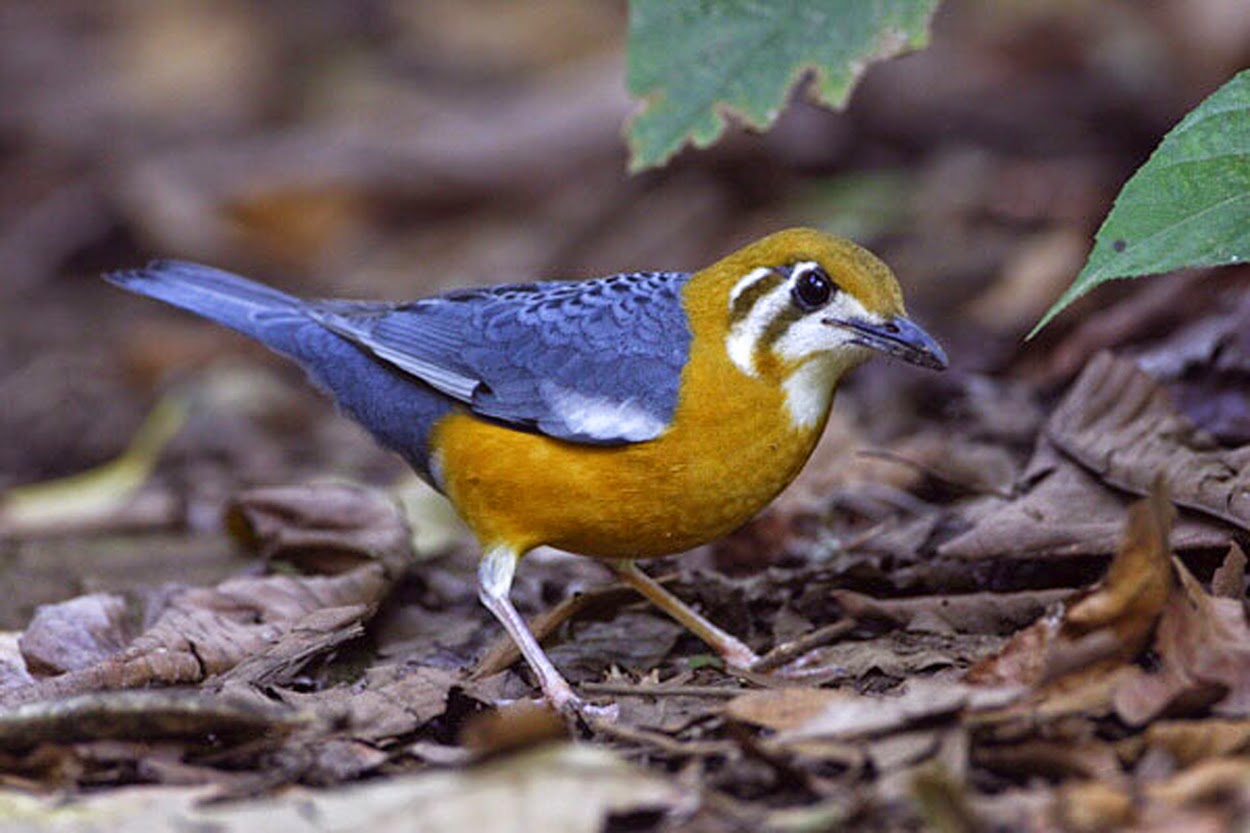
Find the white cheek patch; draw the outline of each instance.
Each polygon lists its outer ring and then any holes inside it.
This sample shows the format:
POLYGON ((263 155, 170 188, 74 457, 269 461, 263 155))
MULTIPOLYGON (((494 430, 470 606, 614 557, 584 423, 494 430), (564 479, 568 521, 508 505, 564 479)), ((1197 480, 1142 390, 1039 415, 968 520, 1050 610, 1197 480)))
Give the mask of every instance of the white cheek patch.
POLYGON ((831 408, 834 387, 842 371, 839 363, 829 358, 820 357, 807 362, 788 376, 784 382, 785 404, 793 427, 797 429, 812 429, 818 426, 831 408))
POLYGON ((853 332, 839 325, 822 323, 826 318, 859 320, 868 323, 883 323, 882 317, 867 310, 857 299, 845 292, 838 292, 828 305, 807 315, 790 326, 774 345, 774 352, 786 363, 797 363, 814 356, 849 344, 854 336, 853 332))
POLYGON ((570 433, 583 435, 592 439, 638 442, 654 439, 666 430, 666 424, 632 399, 618 400, 605 397, 588 396, 560 386, 548 383, 542 386, 542 395, 552 409, 553 415, 567 426, 570 433))
POLYGON ((786 309, 790 302, 790 289, 788 281, 768 292, 757 300, 745 318, 733 324, 726 338, 726 350, 731 360, 742 372, 749 376, 756 376, 755 353, 761 337, 772 320, 786 309))

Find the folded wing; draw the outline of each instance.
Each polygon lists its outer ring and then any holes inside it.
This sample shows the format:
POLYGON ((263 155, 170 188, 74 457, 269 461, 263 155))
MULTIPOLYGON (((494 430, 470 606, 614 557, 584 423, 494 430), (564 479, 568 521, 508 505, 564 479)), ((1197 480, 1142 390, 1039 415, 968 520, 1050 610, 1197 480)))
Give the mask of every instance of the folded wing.
POLYGON ((649 272, 620 274, 591 281, 524 284, 463 291, 402 305, 344 301, 309 302, 307 315, 381 359, 468 406, 474 413, 571 442, 610 445, 653 440, 667 428, 677 404, 680 375, 688 357, 691 335, 679 297, 688 273, 649 272))

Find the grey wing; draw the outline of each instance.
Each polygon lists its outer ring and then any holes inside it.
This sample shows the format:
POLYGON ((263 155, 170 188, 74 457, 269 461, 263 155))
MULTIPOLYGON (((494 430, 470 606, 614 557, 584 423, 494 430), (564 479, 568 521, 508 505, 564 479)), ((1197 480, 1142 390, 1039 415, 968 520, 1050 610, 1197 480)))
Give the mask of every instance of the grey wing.
POLYGON ((691 333, 679 298, 688 273, 650 272, 622 274, 588 281, 524 284, 465 291, 403 305, 329 301, 313 303, 309 313, 320 323, 486 417, 572 442, 609 445, 653 440, 667 428, 677 405, 681 372, 689 355, 691 333))

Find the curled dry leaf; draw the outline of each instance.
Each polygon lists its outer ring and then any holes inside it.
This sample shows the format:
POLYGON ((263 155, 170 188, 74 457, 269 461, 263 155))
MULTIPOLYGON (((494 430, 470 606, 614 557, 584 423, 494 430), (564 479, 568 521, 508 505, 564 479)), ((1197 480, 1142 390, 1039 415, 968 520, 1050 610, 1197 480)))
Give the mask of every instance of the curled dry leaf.
POLYGON ((1045 433, 1058 447, 1112 485, 1141 494, 1148 492, 1157 472, 1167 472, 1168 486, 1176 503, 1219 518, 1244 529, 1250 529, 1250 445, 1232 449, 1216 448, 1174 405, 1165 388, 1133 362, 1104 352, 1092 359, 1049 420, 1045 433))
POLYGON ((385 741, 410 733, 444 713, 449 691, 460 682, 461 674, 452 671, 428 666, 387 665, 370 668, 358 683, 339 685, 313 692, 300 692, 285 688, 276 693, 289 705, 325 718, 326 722, 340 725, 355 739, 373 743, 385 741))
POLYGON ((1122 541, 1103 582, 1074 602, 1058 617, 1047 616, 1015 635, 1001 651, 972 667, 965 679, 976 684, 1013 683, 1036 685, 1099 662, 1129 660, 1146 646, 1174 583, 1169 546, 1169 534, 1174 511, 1169 504, 1161 481, 1149 497, 1132 505, 1122 541))
POLYGON ((271 662, 263 667, 253 663, 248 669, 248 678, 271 681, 286 676, 317 652, 358 634, 361 622, 371 616, 409 556, 409 536, 401 513, 385 495, 354 487, 323 486, 263 491, 241 497, 234 512, 247 519, 254 539, 271 555, 308 567, 330 567, 336 571, 327 575, 274 575, 234 578, 211 588, 192 588, 172 593, 149 627, 121 650, 95 663, 0 693, 0 702, 10 705, 93 690, 196 683, 236 668, 241 662, 267 653, 271 662))
MULTIPOLYGON (((965 559, 1027 559, 1114 554, 1121 538, 1126 500, 1105 487, 1097 478, 1055 450, 1050 443, 1042 439, 1024 474, 1022 491, 1010 500, 994 497, 982 499, 969 511, 972 527, 938 546, 940 556, 965 559)), ((1231 531, 1221 522, 1189 515, 1180 517, 1172 533, 1172 546, 1177 550, 1207 549, 1227 546, 1231 531)))
POLYGON ((1231 545, 1224 561, 1214 574, 1212 580, 1212 596, 1236 599, 1244 599, 1246 595, 1246 571, 1247 561, 1245 553, 1239 545, 1234 541, 1231 545))
POLYGON ((380 565, 388 578, 395 578, 412 560, 411 535, 397 503, 382 492, 344 483, 322 483, 307 485, 256 489, 244 493, 231 504, 225 519, 227 527, 238 540, 267 559, 288 561, 306 572, 333 574, 343 572, 365 563, 380 565))
POLYGON ((1175 567, 1179 580, 1171 592, 1159 623, 1153 649, 1159 658, 1159 668, 1152 673, 1135 667, 1117 688, 1114 701, 1117 714, 1130 725, 1140 725, 1163 713, 1182 714, 1212 708, 1219 715, 1240 717, 1250 716, 1250 629, 1242 601, 1210 596, 1178 560, 1175 567))
POLYGON ((58 603, 39 607, 26 630, 19 638, 19 646, 27 667, 35 674, 47 676, 88 667, 124 649, 127 639, 125 621, 126 607, 124 599, 116 594, 95 593, 58 603))
POLYGON ((1077 636, 1108 628, 1114 632, 1123 658, 1134 656, 1143 648, 1173 584, 1170 562, 1169 536, 1175 512, 1168 500, 1166 489, 1160 479, 1147 499, 1137 502, 1131 507, 1121 547, 1110 565, 1107 576, 1101 587, 1070 605, 1061 630, 1061 636, 1077 636))

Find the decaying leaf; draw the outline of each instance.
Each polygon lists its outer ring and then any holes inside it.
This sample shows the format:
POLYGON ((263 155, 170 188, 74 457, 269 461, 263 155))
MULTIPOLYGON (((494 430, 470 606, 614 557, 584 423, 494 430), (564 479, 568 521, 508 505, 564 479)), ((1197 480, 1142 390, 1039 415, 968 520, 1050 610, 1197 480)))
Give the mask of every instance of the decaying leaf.
MULTIPOLYGON (((1026 468, 1021 493, 1012 499, 984 498, 966 512, 972 521, 972 527, 938 546, 938 553, 945 557, 972 559, 1026 559, 1113 554, 1121 538, 1126 500, 1109 489, 1094 476, 1058 452, 1044 439, 1026 468)), ((1186 514, 1178 519, 1172 534, 1172 546, 1179 551, 1227 547, 1231 530, 1218 521, 1186 514)))
POLYGON ((745 702, 730 706, 730 713, 749 715, 752 722, 766 722, 789 727, 778 734, 778 741, 795 742, 816 739, 841 739, 872 736, 921 722, 954 717, 964 710, 1001 706, 1013 700, 1020 694, 1019 690, 1008 686, 992 689, 978 688, 957 682, 921 678, 911 680, 901 695, 864 695, 844 690, 818 689, 800 698, 751 693, 741 696, 745 702), (797 708, 803 715, 802 719, 792 712, 797 708))
POLYGON ((116 653, 125 647, 128 637, 125 619, 126 609, 124 598, 114 594, 94 593, 57 604, 41 606, 19 639, 20 650, 28 669, 42 677, 86 668, 116 653))
POLYGON ((1234 599, 1245 599, 1247 586, 1246 577, 1247 560, 1244 551, 1234 540, 1230 546, 1229 551, 1224 561, 1214 574, 1212 578, 1212 595, 1234 599))
POLYGON ((1059 617, 1047 616, 1015 635, 1003 650, 975 665, 967 675, 968 681, 981 684, 1014 682, 1033 686, 1098 662, 1129 660, 1145 647, 1174 584, 1168 536, 1174 514, 1160 480, 1150 497, 1132 505, 1121 545, 1101 585, 1071 603, 1059 617))
POLYGON ((733 699, 727 704, 725 712, 728 717, 737 721, 780 731, 798 728, 826 710, 832 701, 845 699, 840 692, 802 687, 786 687, 746 693, 733 699))
POLYGON ((227 527, 239 541, 269 560, 280 559, 310 572, 338 574, 363 564, 380 565, 386 578, 393 579, 412 561, 411 534, 397 502, 384 493, 344 483, 322 483, 310 485, 256 489, 242 494, 232 504, 226 515, 227 527))
POLYGON ((1169 597, 1158 626, 1154 647, 1160 666, 1155 672, 1136 669, 1117 688, 1114 705, 1121 718, 1131 725, 1140 725, 1162 713, 1185 714, 1211 707, 1220 715, 1241 717, 1250 716, 1250 629, 1242 601, 1210 596, 1179 561, 1175 567, 1179 580, 1169 597))
MULTIPOLYGON (((239 498, 236 514, 249 520, 246 528, 268 554, 308 568, 333 570, 327 574, 249 576, 230 579, 212 588, 191 588, 173 592, 149 626, 123 649, 90 664, 3 691, 0 701, 9 705, 94 690, 197 683, 251 660, 248 677, 271 682, 289 673, 318 652, 359 634, 360 623, 372 615, 408 556, 410 537, 401 514, 387 496, 355 487, 321 486, 263 491, 239 498)), ((88 633, 94 626, 95 617, 87 616, 78 623, 88 633)), ((73 621, 59 624, 60 633, 73 630, 73 621)))
POLYGON ((986 592, 962 594, 958 593, 897 599, 879 599, 847 590, 834 591, 833 597, 847 616, 859 621, 884 621, 905 629, 984 634, 1009 633, 1035 620, 1053 605, 1063 601, 1073 595, 1071 590, 1060 589, 1005 593, 986 592))
POLYGON ((318 715, 337 724, 353 738, 375 743, 392 739, 412 732, 444 712, 450 690, 460 682, 460 673, 428 666, 385 665, 372 668, 357 683, 339 685, 315 692, 302 692, 284 689, 278 694, 285 703, 318 715))
POLYGON ((550 744, 520 754, 499 758, 471 768, 444 770, 378 780, 336 791, 293 788, 273 798, 205 805, 203 788, 137 787, 84 796, 72 803, 11 790, 0 793, 0 817, 37 820, 37 829, 51 833, 83 833, 105 829, 118 833, 205 830, 227 833, 261 830, 280 830, 298 833, 332 830, 367 830, 378 833, 418 830, 428 833, 502 833, 519 830, 595 833, 604 829, 611 816, 641 813, 658 817, 694 807, 696 800, 674 778, 643 772, 604 749, 582 744, 550 744))
POLYGON ((1207 758, 1245 753, 1250 747, 1250 720, 1209 718, 1200 720, 1170 721, 1157 721, 1146 727, 1137 746, 1147 749, 1164 749, 1179 766, 1186 766, 1207 758))
POLYGON ((1175 408, 1165 388, 1131 361, 1105 352, 1092 359, 1049 420, 1045 433, 1058 447, 1112 485, 1141 494, 1148 492, 1156 473, 1165 470, 1174 502, 1250 530, 1250 445, 1228 450, 1215 447, 1175 408))
POLYGON ((115 739, 138 740, 178 739, 215 743, 257 738, 267 733, 285 734, 299 724, 294 713, 285 707, 253 698, 235 698, 212 695, 191 688, 144 691, 103 692, 80 695, 46 703, 33 703, 0 712, 0 749, 11 752, 49 743, 66 744, 92 740, 115 739))

